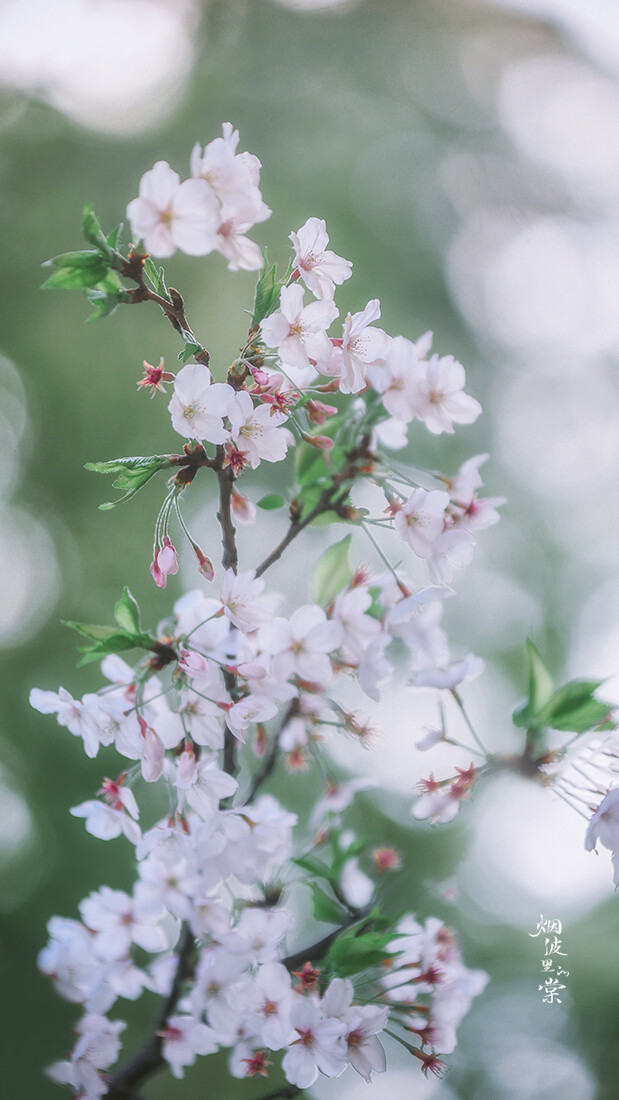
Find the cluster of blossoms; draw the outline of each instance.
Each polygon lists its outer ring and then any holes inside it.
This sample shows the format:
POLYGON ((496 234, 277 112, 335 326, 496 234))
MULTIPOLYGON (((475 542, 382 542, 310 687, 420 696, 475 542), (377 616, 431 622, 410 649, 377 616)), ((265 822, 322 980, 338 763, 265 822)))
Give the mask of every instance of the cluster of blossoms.
POLYGON ((192 256, 202 256, 217 250, 226 257, 230 270, 258 270, 262 265, 262 254, 257 245, 244 236, 252 227, 268 218, 271 211, 262 200, 259 188, 260 160, 248 152, 236 154, 240 134, 227 122, 223 127, 223 136, 212 141, 202 150, 198 143, 192 151, 190 163, 191 177, 183 182, 166 161, 160 161, 142 177, 138 197, 130 203, 127 212, 133 232, 142 239, 148 252, 157 257, 170 257, 178 249, 192 256))
MULTIPOLYGON (((160 589, 180 568, 169 522, 175 516, 209 585, 182 595, 154 635, 142 630, 137 605, 127 589, 116 607, 114 628, 75 625, 88 639, 84 660, 101 659, 107 686, 76 701, 67 691, 32 690, 31 704, 81 739, 88 757, 113 750, 129 763, 71 812, 100 841, 124 836, 136 852, 137 877, 131 894, 104 886, 80 903, 80 921, 53 917, 39 964, 64 996, 84 1008, 72 1057, 49 1071, 83 1100, 131 1096, 130 1087, 165 1061, 177 1078, 200 1056, 226 1048, 233 1077, 267 1076, 275 1054, 292 1089, 310 1088, 319 1072, 335 1078, 350 1065, 366 1079, 386 1068, 380 1034, 386 1030, 431 1072, 456 1045, 455 1029, 488 978, 465 967, 452 932, 438 920, 382 913, 381 875, 401 864, 394 849, 370 846, 343 826, 342 816, 366 780, 330 781, 305 822, 262 790, 281 760, 292 774, 310 771, 324 736, 334 727, 363 741, 372 731, 345 703, 350 680, 374 703, 396 672, 411 688, 430 687, 450 693, 467 718, 457 689, 484 665, 471 652, 453 661, 440 619, 455 570, 471 560, 476 533, 498 522, 500 498, 480 497, 482 454, 469 459, 454 474, 414 473, 390 456, 405 446, 414 420, 435 436, 476 420, 481 406, 464 391, 464 368, 453 357, 431 354, 431 333, 414 342, 378 329, 379 300, 346 317, 339 335, 329 333, 338 316, 335 290, 350 277, 352 264, 329 250, 325 222, 313 217, 291 236, 293 256, 283 280, 266 264, 260 273, 248 339, 222 381, 214 381, 207 350, 194 339, 179 292, 172 292, 137 241, 124 257, 87 214, 87 234, 98 250, 74 265, 94 304, 154 300, 185 339, 184 365, 175 373, 147 364, 139 386, 157 393, 174 384, 168 407, 173 428, 185 441, 183 453, 90 464, 98 473, 113 473, 127 500, 162 469, 172 475, 155 525, 152 576, 160 589), (351 559, 352 533, 331 545, 315 567, 313 599, 283 616, 281 597, 262 577, 314 519, 350 524, 381 558, 380 572, 351 559), (132 1077, 108 1071, 118 1058, 124 1022, 105 1017, 119 997, 134 1000, 147 990, 164 998, 157 1035, 133 1061, 132 1077), (188 530, 180 505, 202 469, 215 476, 224 553, 221 574, 188 530), (265 560, 239 572, 233 521, 256 524, 259 510, 288 506, 289 527, 265 560), (254 503, 237 485, 264 462, 281 463, 295 451, 294 481, 287 501, 274 493, 254 503), (313 898, 313 918, 335 926, 332 934, 304 948, 288 901, 308 900, 313 898), (138 800, 144 783, 165 786, 170 809, 161 819, 145 821, 138 800), (111 291, 98 282, 102 264, 138 288, 111 291), (389 558, 388 539, 405 552, 414 578, 389 558), (135 647, 147 653, 133 668, 118 655, 135 647), (359 486, 377 502, 374 516, 357 497, 359 486)), ((232 268, 261 269, 261 251, 243 235, 270 213, 259 194, 259 161, 249 153, 237 154, 238 133, 225 123, 222 137, 192 152, 190 179, 183 182, 164 161, 145 174, 127 214, 134 234, 155 257, 221 251, 232 268)), ((436 822, 452 820, 479 774, 497 763, 487 758, 442 780, 425 779, 410 812, 436 822)), ((608 809, 600 808, 588 836, 609 845, 608 809)), ((525 724, 535 733, 553 700, 537 716, 531 698, 525 724)), ((443 729, 426 733, 418 748, 452 740, 443 729)), ((526 765, 539 772, 553 756, 531 750, 526 765)), ((589 704, 592 727, 602 719, 595 701, 589 704)))

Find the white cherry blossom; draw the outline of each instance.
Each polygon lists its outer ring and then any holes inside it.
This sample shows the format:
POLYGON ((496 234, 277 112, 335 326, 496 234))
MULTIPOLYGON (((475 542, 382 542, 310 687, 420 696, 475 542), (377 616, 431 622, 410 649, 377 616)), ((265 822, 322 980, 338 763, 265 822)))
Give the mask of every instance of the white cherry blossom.
POLYGON ((210 371, 203 363, 192 363, 183 367, 176 376, 174 384, 174 394, 168 406, 174 429, 185 438, 195 438, 217 444, 225 443, 231 433, 224 427, 223 421, 229 414, 234 396, 233 388, 224 383, 212 383, 210 371))
POLYGON ((184 1074, 184 1068, 194 1064, 197 1055, 205 1055, 215 1053, 218 1048, 218 1044, 213 1030, 190 1015, 176 1014, 168 1017, 165 1027, 161 1033, 162 1043, 162 1055, 168 1063, 174 1078, 182 1078, 184 1074))
POLYGON ((293 267, 297 269, 301 278, 309 290, 319 299, 333 299, 335 288, 351 276, 353 264, 325 248, 329 241, 325 221, 311 216, 298 231, 289 235, 294 247, 293 267))
POLYGON ((164 161, 160 161, 142 177, 139 187, 139 197, 129 202, 127 213, 133 235, 142 238, 147 251, 158 257, 165 258, 173 255, 177 248, 190 255, 199 256, 208 254, 215 248, 219 216, 219 204, 213 191, 206 181, 192 178, 181 183, 179 175, 164 161))
POLYGON ((445 511, 449 503, 449 495, 443 490, 428 490, 418 488, 413 490, 408 499, 395 515, 394 528, 396 536, 406 542, 420 558, 432 558, 434 542, 443 531, 445 511))
POLYGON ((266 404, 255 406, 249 393, 242 391, 235 394, 234 403, 229 414, 232 424, 232 437, 238 449, 246 454, 251 467, 256 469, 262 459, 272 462, 281 461, 287 453, 288 441, 287 433, 278 429, 288 419, 285 415, 266 404))
POLYGON ((261 321, 262 336, 267 346, 277 348, 282 362, 296 383, 303 384, 316 376, 315 366, 319 372, 332 356, 333 348, 326 331, 338 315, 338 311, 332 301, 315 301, 304 307, 303 300, 303 288, 297 284, 282 288, 280 300, 280 310, 261 321))
POLYGON ((340 379, 340 391, 347 394, 360 392, 367 385, 369 368, 382 368, 389 353, 392 340, 382 329, 368 327, 381 316, 379 299, 369 301, 364 310, 353 315, 349 314, 344 323, 341 345, 335 347, 331 359, 327 373, 335 375, 340 379))

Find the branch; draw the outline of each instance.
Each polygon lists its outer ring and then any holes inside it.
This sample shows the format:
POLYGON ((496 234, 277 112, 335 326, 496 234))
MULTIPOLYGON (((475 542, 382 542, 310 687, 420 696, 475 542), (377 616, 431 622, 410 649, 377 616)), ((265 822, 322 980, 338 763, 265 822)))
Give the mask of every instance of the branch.
POLYGON ((350 486, 360 471, 357 466, 360 461, 367 466, 368 460, 374 462, 375 458, 368 449, 369 445, 369 436, 364 436, 358 447, 349 453, 345 468, 333 478, 332 484, 324 489, 317 503, 304 519, 293 518, 288 530, 280 542, 256 569, 256 577, 260 577, 267 569, 279 559, 284 551, 301 532, 319 516, 329 511, 334 511, 339 513, 350 490, 350 486))
POLYGON ((279 739, 282 731, 293 716, 297 713, 298 707, 298 699, 293 699, 287 708, 280 723, 279 727, 274 736, 268 752, 263 761, 262 765, 256 773, 251 783, 249 791, 245 799, 246 804, 252 802, 258 790, 261 786, 270 776, 274 769, 279 749, 279 739))
POLYGON ((159 306, 176 331, 184 337, 185 333, 199 349, 194 356, 196 360, 208 367, 210 359, 209 352, 195 336, 185 314, 184 301, 180 293, 175 288, 169 287, 169 300, 152 290, 145 281, 143 269, 147 255, 141 255, 132 249, 127 259, 117 252, 115 266, 123 277, 136 283, 136 289, 129 292, 129 304, 136 304, 143 301, 152 301, 159 306))
POLYGON ((223 468, 224 451, 222 446, 218 446, 216 454, 216 467, 219 490, 219 507, 217 516, 222 532, 223 553, 222 562, 224 569, 231 568, 236 574, 238 566, 238 553, 236 545, 236 532, 232 521, 231 506, 231 500, 234 476, 231 466, 223 468))

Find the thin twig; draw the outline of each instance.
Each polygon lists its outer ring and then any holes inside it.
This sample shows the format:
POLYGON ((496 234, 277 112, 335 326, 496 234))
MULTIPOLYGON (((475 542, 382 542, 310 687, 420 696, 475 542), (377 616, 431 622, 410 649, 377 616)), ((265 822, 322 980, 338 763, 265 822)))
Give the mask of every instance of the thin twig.
POLYGON ((298 699, 293 699, 284 713, 278 729, 274 735, 269 749, 259 769, 253 777, 245 802, 248 803, 252 802, 258 790, 273 772, 279 751, 279 741, 282 731, 298 710, 298 699))
POLYGON ((169 287, 169 300, 150 288, 144 278, 144 262, 148 257, 131 250, 128 258, 123 257, 120 253, 116 254, 115 266, 123 278, 128 279, 136 284, 136 289, 128 292, 128 304, 135 304, 145 301, 151 301, 159 306, 176 331, 185 338, 186 335, 198 348, 194 355, 195 359, 208 367, 210 359, 209 352, 196 337, 187 319, 182 296, 175 288, 169 287))

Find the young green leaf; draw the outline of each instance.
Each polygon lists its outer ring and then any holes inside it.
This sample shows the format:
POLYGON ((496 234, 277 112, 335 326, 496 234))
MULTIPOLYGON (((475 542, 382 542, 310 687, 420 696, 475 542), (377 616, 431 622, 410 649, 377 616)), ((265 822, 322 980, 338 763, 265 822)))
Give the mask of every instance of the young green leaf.
POLYGON ((554 686, 552 676, 531 639, 526 640, 526 652, 528 667, 528 700, 513 713, 513 723, 519 727, 535 729, 543 728, 544 723, 540 721, 540 714, 552 695, 554 686))
POLYGON ((105 278, 109 270, 109 263, 98 252, 77 252, 59 256, 49 262, 58 268, 42 285, 43 289, 82 289, 95 286, 105 278))
POLYGON ((604 723, 612 709, 611 704, 595 699, 592 694, 601 686, 601 681, 572 681, 556 691, 541 712, 540 719, 544 726, 562 731, 582 733, 604 723))
POLYGON ((114 610, 114 618, 116 622, 121 629, 129 634, 137 635, 141 633, 140 624, 140 613, 138 604, 128 588, 124 586, 123 594, 117 603, 114 610))
POLYGON ((257 506, 264 510, 274 510, 282 508, 286 503, 285 499, 281 496, 277 494, 267 494, 257 501, 257 506))
POLYGON ((318 561, 312 576, 312 597, 315 603, 328 605, 341 590, 351 581, 353 573, 350 563, 350 549, 353 535, 349 534, 338 542, 327 548, 318 561))
POLYGON ((340 924, 345 920, 347 915, 345 910, 339 904, 334 897, 330 897, 316 882, 310 882, 308 885, 313 897, 313 914, 316 920, 322 921, 333 924, 340 924))
POLYGON ((117 475, 113 483, 113 487, 125 490, 125 494, 116 501, 107 502, 99 507, 103 510, 108 510, 118 504, 131 498, 157 473, 161 470, 172 465, 169 456, 154 456, 120 458, 102 462, 86 463, 85 468, 90 471, 105 474, 117 475))

